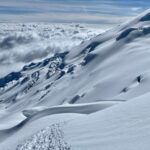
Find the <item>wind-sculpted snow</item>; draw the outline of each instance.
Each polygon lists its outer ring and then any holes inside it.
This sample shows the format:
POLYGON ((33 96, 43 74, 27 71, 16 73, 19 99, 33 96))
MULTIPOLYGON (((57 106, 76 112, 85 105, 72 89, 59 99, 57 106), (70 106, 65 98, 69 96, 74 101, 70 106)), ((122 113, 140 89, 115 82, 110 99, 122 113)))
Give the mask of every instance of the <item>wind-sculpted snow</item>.
POLYGON ((63 123, 59 124, 55 124, 40 131, 29 138, 25 140, 17 146, 16 150, 71 150, 71 148, 65 140, 65 139, 62 127, 60 126, 63 126, 63 123))

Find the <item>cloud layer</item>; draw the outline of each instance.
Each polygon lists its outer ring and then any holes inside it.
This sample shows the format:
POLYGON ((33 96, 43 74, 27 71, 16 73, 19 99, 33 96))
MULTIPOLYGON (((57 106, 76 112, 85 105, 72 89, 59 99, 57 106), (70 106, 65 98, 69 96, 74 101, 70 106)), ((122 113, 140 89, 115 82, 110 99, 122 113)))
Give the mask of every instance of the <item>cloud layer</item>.
POLYGON ((95 36, 99 33, 101 33, 101 30, 95 29, 91 29, 88 27, 86 27, 78 25, 51 25, 43 23, 39 24, 32 24, 28 23, 20 24, 9 24, 3 23, 5 24, 0 24, 0 67, 1 71, 0 72, 0 76, 3 76, 7 74, 12 71, 16 71, 21 68, 25 65, 32 62, 39 61, 53 55, 57 52, 69 51, 70 50, 75 46, 79 44, 85 40, 91 38, 95 36))

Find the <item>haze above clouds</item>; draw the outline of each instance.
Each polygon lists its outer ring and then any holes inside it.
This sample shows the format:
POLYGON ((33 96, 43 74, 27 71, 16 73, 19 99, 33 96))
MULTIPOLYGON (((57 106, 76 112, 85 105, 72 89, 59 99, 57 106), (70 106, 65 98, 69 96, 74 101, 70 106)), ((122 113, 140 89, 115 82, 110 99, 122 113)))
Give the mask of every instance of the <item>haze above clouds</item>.
POLYGON ((0 18, 1 22, 46 22, 65 23, 69 23, 73 22, 75 23, 80 22, 78 23, 97 24, 102 24, 110 26, 117 24, 124 21, 124 20, 134 16, 147 9, 150 4, 150 1, 144 0, 125 0, 127 1, 121 0, 75 0, 1 0, 0 3, 0 18))

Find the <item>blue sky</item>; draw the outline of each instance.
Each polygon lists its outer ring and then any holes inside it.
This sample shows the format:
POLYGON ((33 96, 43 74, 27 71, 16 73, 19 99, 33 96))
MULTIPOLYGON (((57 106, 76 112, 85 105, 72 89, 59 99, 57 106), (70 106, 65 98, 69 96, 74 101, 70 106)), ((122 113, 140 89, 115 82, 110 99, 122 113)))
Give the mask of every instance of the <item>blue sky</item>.
POLYGON ((0 21, 3 22, 47 22, 72 23, 70 22, 79 23, 100 24, 114 25, 124 21, 125 20, 134 16, 149 8, 150 4, 150 0, 0 0, 0 21))

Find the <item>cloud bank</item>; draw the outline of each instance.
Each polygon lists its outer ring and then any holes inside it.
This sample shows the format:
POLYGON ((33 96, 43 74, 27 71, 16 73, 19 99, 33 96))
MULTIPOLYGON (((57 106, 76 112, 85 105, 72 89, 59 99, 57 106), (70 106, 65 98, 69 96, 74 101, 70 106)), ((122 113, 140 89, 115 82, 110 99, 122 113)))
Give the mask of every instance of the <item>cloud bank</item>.
POLYGON ((30 23, 12 24, 14 23, 8 24, 4 23, 0 25, 0 69, 1 69, 0 73, 0 77, 5 75, 11 72, 11 71, 15 71, 20 70, 23 66, 32 62, 41 61, 41 60, 54 55, 56 53, 71 50, 74 46, 78 45, 85 40, 86 40, 95 36, 99 33, 101 33, 101 30, 95 29, 74 24, 70 25, 51 25, 44 23, 36 24, 38 23, 30 23))

